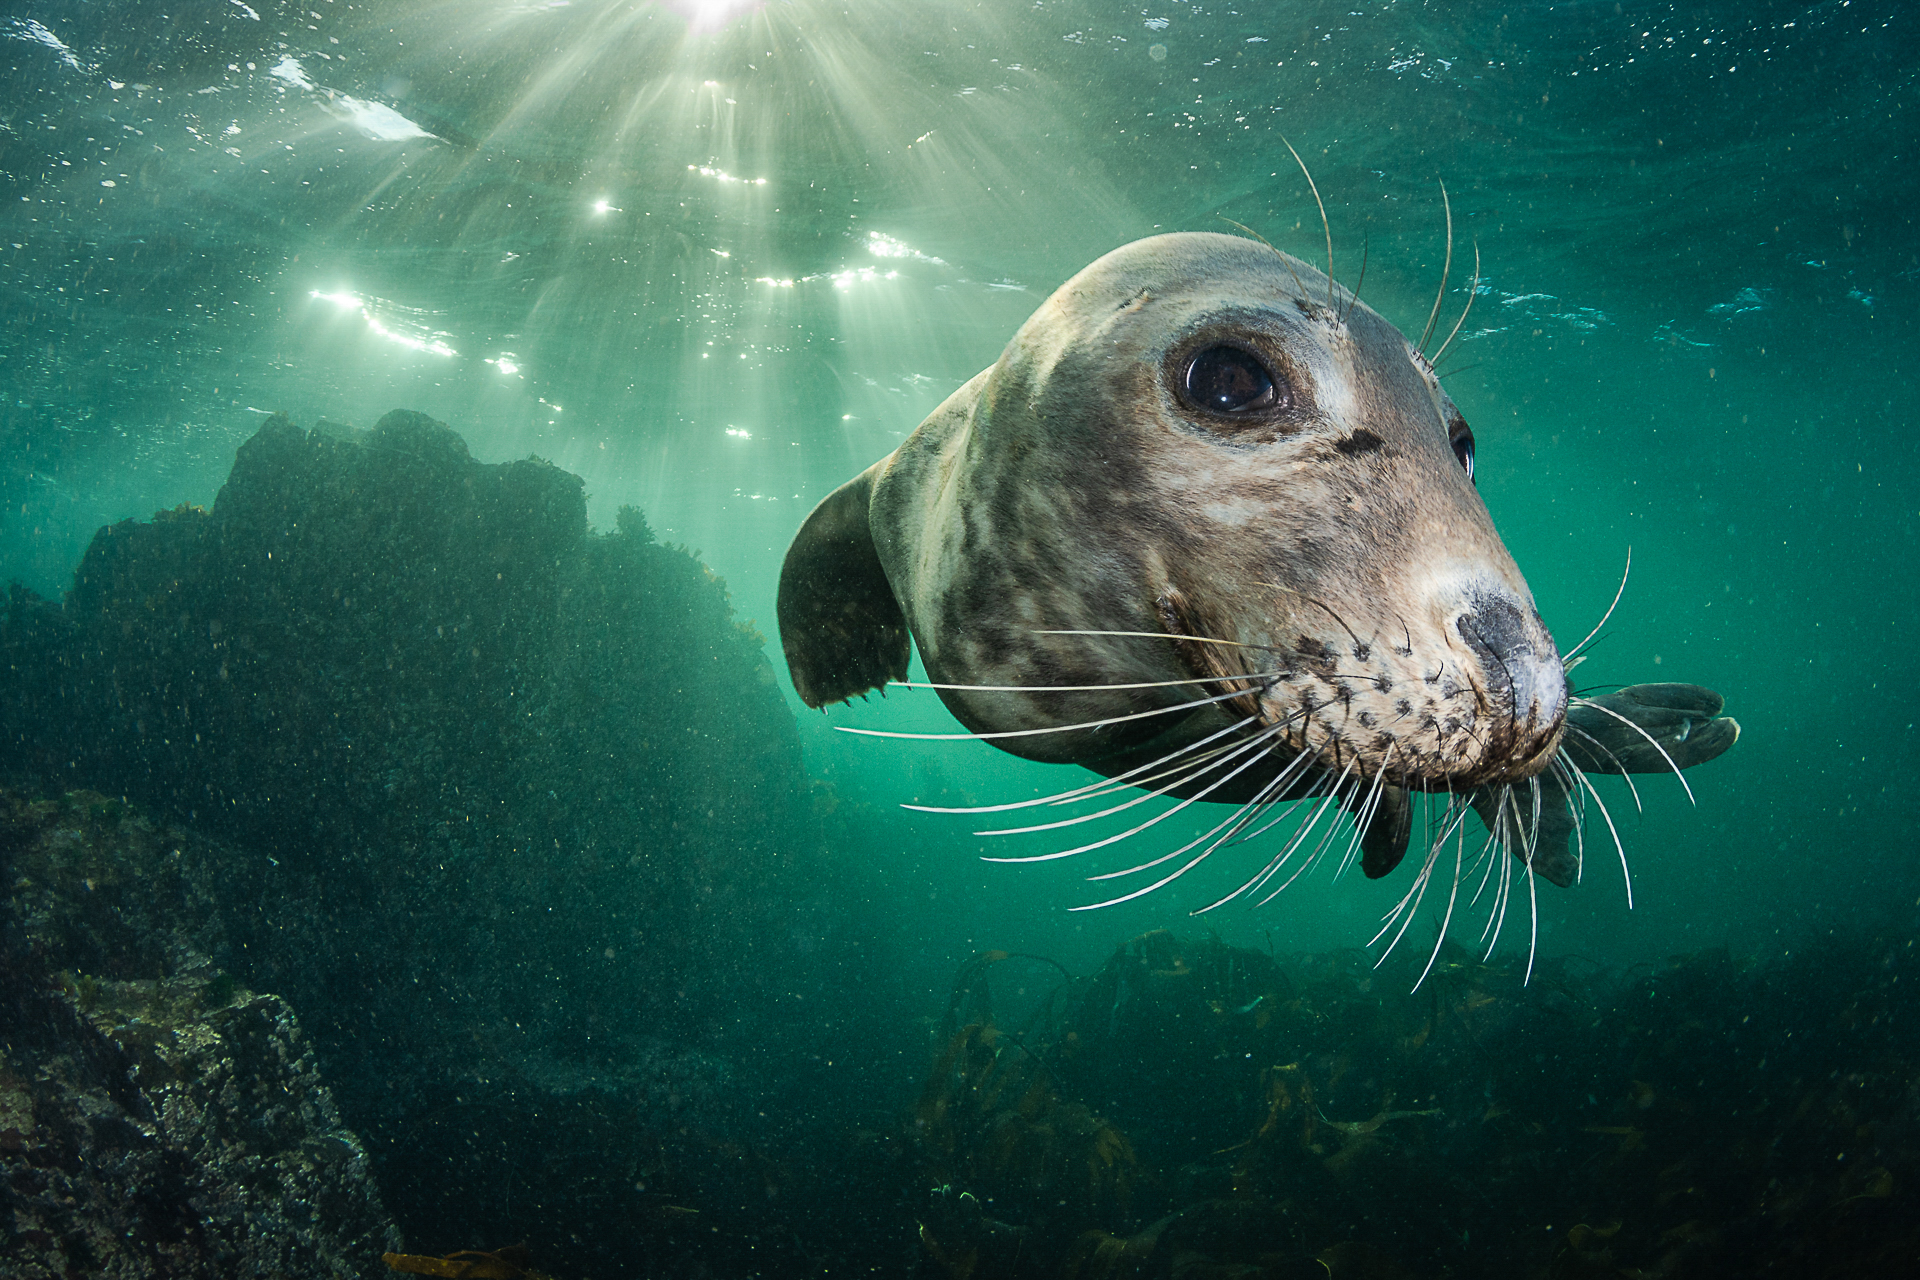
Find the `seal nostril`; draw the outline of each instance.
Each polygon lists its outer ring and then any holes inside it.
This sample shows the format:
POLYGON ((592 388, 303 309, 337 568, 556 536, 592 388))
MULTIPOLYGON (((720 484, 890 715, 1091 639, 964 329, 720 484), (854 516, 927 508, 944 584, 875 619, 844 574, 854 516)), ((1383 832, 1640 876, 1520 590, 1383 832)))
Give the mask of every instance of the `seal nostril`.
POLYGON ((1484 650, 1499 658, 1531 648, 1524 617, 1512 602, 1502 599, 1478 601, 1473 608, 1459 618, 1456 628, 1463 639, 1477 650, 1484 650))
POLYGON ((1486 677, 1495 692, 1509 699, 1514 718, 1543 725, 1555 724, 1565 711, 1567 694, 1564 670, 1550 642, 1536 643, 1536 634, 1545 637, 1544 627, 1529 618, 1513 601, 1497 598, 1479 598, 1470 610, 1459 617, 1455 629, 1482 661, 1486 677))

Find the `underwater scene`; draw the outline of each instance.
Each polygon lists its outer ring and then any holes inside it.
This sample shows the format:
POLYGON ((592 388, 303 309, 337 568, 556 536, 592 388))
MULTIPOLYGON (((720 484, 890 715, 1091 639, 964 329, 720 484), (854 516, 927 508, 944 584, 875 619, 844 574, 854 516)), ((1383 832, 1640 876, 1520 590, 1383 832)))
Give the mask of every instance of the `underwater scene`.
POLYGON ((1909 807, 1920 757, 1908 640, 1919 634, 1920 14, 1892 0, 1675 4, 1546 0, 12 0, 0 20, 0 1277, 911 1277, 935 1280, 1863 1277, 1920 1275, 1920 859, 1909 807))

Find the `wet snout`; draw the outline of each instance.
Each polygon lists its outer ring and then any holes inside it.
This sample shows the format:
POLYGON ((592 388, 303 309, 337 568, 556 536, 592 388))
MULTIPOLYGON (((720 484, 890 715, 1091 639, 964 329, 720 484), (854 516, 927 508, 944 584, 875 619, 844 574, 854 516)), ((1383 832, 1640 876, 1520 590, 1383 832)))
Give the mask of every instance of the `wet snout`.
POLYGON ((1567 708, 1568 690, 1565 672, 1555 644, 1535 610, 1501 594, 1475 596, 1454 623, 1457 633, 1479 659, 1498 725, 1505 721, 1509 777, 1524 777, 1536 773, 1557 743, 1567 708))

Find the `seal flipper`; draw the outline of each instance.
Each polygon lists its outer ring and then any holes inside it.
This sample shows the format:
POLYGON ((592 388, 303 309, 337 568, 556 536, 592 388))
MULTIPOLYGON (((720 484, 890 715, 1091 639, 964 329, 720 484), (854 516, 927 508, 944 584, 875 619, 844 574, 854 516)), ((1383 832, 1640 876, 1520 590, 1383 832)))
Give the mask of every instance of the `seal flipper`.
POLYGON ((1361 837, 1362 869, 1368 879, 1378 879, 1388 874, 1397 867, 1407 851, 1413 811, 1407 790, 1394 785, 1385 784, 1367 828, 1361 837))
MULTIPOLYGON (((1610 694, 1581 700, 1568 709, 1564 751, 1583 773, 1610 775, 1668 772, 1704 763, 1726 752, 1741 735, 1738 722, 1721 714, 1725 700, 1714 690, 1683 683, 1629 685, 1610 694)), ((1541 791, 1538 829, 1532 833, 1532 869, 1560 887, 1568 887, 1578 871, 1578 860, 1568 846, 1575 827, 1574 810, 1565 781, 1551 769, 1534 779, 1541 791)), ((1509 830, 1502 842, 1525 860, 1524 826, 1531 820, 1532 803, 1524 783, 1513 789, 1518 811, 1504 815, 1509 830)), ((1502 818, 1497 808, 1499 789, 1482 789, 1470 797, 1476 811, 1491 832, 1502 818)))
POLYGON ((1609 694, 1581 700, 1569 707, 1564 748, 1583 772, 1604 774, 1653 773, 1689 768, 1719 756, 1737 742, 1741 728, 1735 719, 1721 715, 1725 700, 1714 690, 1684 683, 1658 683, 1625 686, 1609 694))
POLYGON ((844 700, 907 676, 912 645, 905 617, 879 559, 871 533, 869 512, 874 476, 881 463, 857 476, 824 499, 806 519, 786 554, 779 583, 777 611, 783 651, 797 692, 810 708, 844 700))

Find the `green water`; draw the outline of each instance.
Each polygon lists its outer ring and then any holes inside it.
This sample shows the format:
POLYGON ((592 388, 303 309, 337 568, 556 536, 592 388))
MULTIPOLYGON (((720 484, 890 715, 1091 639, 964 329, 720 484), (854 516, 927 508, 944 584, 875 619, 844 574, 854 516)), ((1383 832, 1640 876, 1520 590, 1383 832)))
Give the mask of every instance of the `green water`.
MULTIPOLYGON (((1109 248, 1162 229, 1222 230, 1230 218, 1315 263, 1327 254, 1313 198, 1281 139, 1297 146, 1326 201, 1336 275, 1403 328, 1418 332, 1441 280, 1446 182, 1456 234, 1441 323, 1450 327, 1481 277, 1446 383, 1479 436, 1479 487, 1556 635, 1568 644, 1597 622, 1632 551, 1626 595, 1580 682, 1694 681, 1721 690, 1746 732, 1733 754, 1690 775, 1697 807, 1670 778, 1608 792, 1634 871, 1632 911, 1609 843, 1574 890, 1542 889, 1539 948, 1620 963, 1718 945, 1764 954, 1827 931, 1910 926, 1919 890, 1905 792, 1917 766, 1911 686, 1920 472, 1911 394, 1919 290, 1912 13, 1893 3, 1667 5, 1584 3, 766 3, 721 8, 625 3, 24 4, 0 22, 0 387, 0 575, 56 596, 98 526, 184 502, 210 504, 239 446, 272 410, 366 426, 395 406, 450 422, 484 462, 537 455, 585 478, 596 526, 630 503, 727 581, 737 612, 770 633, 779 557, 810 504, 888 450, 998 350, 1052 288, 1109 248)), ((1068 771, 1024 764, 977 744, 881 745, 835 734, 842 724, 935 732, 956 727, 927 693, 804 713, 792 690, 811 772, 869 811, 842 836, 873 911, 914 920, 930 991, 979 946, 1043 952, 1084 967, 1134 932, 1186 920, 1237 867, 1223 864, 1122 909, 1074 915, 1096 867, 983 865, 966 820, 899 813, 897 802, 957 795, 988 802, 1070 785, 1068 771)), ((1361 944, 1404 886, 1317 875, 1263 909, 1208 918, 1228 940, 1300 950, 1361 944)))

